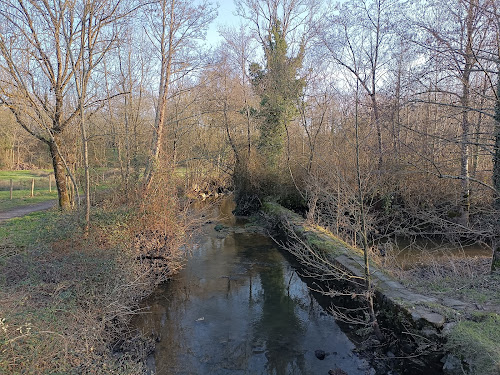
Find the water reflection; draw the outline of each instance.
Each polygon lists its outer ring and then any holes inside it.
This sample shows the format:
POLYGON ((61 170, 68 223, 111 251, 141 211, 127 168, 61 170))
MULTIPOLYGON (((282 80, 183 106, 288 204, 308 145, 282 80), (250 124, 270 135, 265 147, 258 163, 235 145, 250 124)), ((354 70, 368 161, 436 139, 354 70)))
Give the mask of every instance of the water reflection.
POLYGON ((172 282, 156 291, 146 303, 151 308, 138 324, 145 332, 153 334, 159 340, 155 356, 157 374, 328 374, 328 369, 341 368, 351 375, 372 373, 367 364, 352 353, 354 347, 340 330, 331 317, 327 315, 311 296, 308 289, 269 239, 259 234, 229 233, 226 238, 217 238, 220 234, 211 229, 207 234, 204 242, 195 251, 187 266, 172 282), (322 361, 316 358, 314 352, 318 348, 330 354, 322 361))
MULTIPOLYGON (((301 347, 300 342, 303 335, 304 327, 296 312, 296 302, 291 298, 287 288, 288 283, 285 279, 286 270, 280 253, 276 252, 270 244, 260 244, 260 246, 244 246, 239 253, 244 261, 254 259, 257 252, 261 265, 259 269, 259 278, 262 291, 262 312, 259 319, 253 325, 253 337, 256 342, 252 343, 254 353, 264 352, 267 362, 265 367, 268 374, 275 374, 306 373, 304 351, 301 347)), ((288 266, 288 272, 293 274, 293 270, 288 266)))

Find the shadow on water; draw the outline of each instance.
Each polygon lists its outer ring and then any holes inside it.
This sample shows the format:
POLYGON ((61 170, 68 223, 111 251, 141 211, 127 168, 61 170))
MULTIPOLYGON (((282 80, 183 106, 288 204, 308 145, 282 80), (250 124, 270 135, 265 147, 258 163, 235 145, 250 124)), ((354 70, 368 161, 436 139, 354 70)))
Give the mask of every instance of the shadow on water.
POLYGON ((317 302, 308 288, 269 238, 257 233, 235 233, 233 229, 242 224, 227 213, 230 205, 222 207, 219 221, 233 227, 223 236, 213 229, 214 224, 206 228, 204 237, 196 247, 185 268, 170 282, 158 288, 144 304, 148 312, 140 316, 135 325, 147 334, 151 334, 158 339, 155 355, 156 374, 297 374, 326 375, 330 369, 341 369, 350 375, 375 374, 365 360, 358 358, 353 351, 354 346, 334 321, 317 302), (315 350, 322 350, 327 354, 324 360, 317 359, 315 350))

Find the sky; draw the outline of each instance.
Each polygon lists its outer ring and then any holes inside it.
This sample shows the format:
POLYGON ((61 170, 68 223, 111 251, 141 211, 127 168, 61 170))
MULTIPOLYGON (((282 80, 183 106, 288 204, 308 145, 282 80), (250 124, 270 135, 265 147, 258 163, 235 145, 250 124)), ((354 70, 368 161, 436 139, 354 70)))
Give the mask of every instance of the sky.
POLYGON ((214 22, 211 25, 207 33, 207 41, 210 45, 214 46, 222 40, 217 31, 218 27, 222 25, 232 25, 234 26, 239 24, 239 17, 234 15, 235 11, 235 6, 232 0, 217 0, 215 5, 218 5, 218 15, 214 22))

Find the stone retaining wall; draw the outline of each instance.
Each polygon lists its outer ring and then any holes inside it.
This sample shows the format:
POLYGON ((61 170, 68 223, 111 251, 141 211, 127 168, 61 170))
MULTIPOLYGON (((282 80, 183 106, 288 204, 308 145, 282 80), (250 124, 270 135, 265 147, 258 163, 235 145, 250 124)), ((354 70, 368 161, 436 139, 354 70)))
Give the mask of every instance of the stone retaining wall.
MULTIPOLYGON (((442 350, 442 345, 444 341, 447 328, 452 325, 444 314, 439 312, 449 309, 465 309, 464 302, 452 300, 448 301, 448 306, 444 305, 436 298, 415 293, 409 290, 374 264, 370 264, 372 280, 375 290, 375 302, 379 323, 384 330, 391 333, 389 340, 398 341, 394 343, 382 343, 380 346, 388 357, 401 358, 400 365, 411 367, 410 373, 442 373, 443 364, 441 361, 445 354, 442 350)), ((308 224, 302 217, 290 211, 275 203, 265 203, 263 209, 272 229, 279 232, 283 235, 287 231, 292 230, 298 239, 315 250, 327 254, 329 262, 346 270, 348 274, 364 277, 364 259, 361 251, 350 246, 322 228, 308 224)))

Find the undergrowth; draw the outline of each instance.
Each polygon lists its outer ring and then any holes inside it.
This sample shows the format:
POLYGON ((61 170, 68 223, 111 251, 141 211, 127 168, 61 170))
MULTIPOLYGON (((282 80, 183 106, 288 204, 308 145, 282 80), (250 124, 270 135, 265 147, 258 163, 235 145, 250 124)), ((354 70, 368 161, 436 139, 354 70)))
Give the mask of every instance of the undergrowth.
POLYGON ((36 213, 0 224, 0 374, 141 374, 145 373, 144 358, 154 350, 154 342, 143 338, 129 327, 130 320, 139 310, 139 303, 157 284, 166 280, 181 266, 184 254, 180 249, 184 239, 184 218, 176 199, 162 180, 155 184, 158 194, 161 186, 165 190, 162 194, 145 196, 133 192, 113 191, 92 210, 90 233, 83 233, 78 213, 64 214, 53 211, 36 213), (161 265, 147 261, 151 251, 164 260, 161 265), (158 246, 144 248, 144 238, 158 246))
POLYGON ((489 271, 490 263, 490 259, 485 257, 467 258, 459 258, 449 257, 438 260, 428 260, 409 270, 399 270, 396 274, 403 282, 407 286, 423 294, 433 294, 458 299, 465 302, 478 305, 490 306, 500 310, 500 295, 498 291, 500 287, 500 274, 491 274, 489 271))

